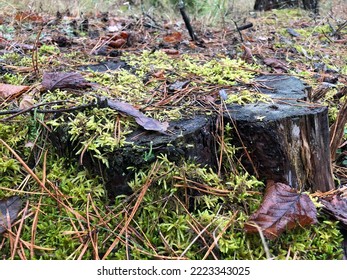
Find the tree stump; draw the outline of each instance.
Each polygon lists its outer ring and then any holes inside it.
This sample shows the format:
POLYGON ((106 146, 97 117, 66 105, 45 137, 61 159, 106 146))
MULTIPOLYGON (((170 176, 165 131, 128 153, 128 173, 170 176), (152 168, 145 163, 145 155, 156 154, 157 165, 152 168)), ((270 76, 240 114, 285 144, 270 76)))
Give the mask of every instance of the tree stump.
MULTIPOLYGON (((235 105, 230 106, 224 114, 224 123, 234 125, 238 133, 235 133, 234 140, 237 147, 244 146, 250 157, 242 156, 243 164, 249 172, 255 174, 259 178, 288 184, 297 189, 326 191, 333 188, 329 144, 329 132, 327 112, 327 108, 316 104, 304 102, 307 98, 306 87, 299 79, 288 76, 262 76, 257 79, 261 91, 274 99, 273 103, 250 104, 245 106, 235 105)), ((102 175, 111 197, 118 194, 127 194, 132 193, 127 183, 131 178, 133 172, 127 168, 131 166, 140 169, 152 163, 158 155, 165 154, 170 161, 192 160, 203 165, 208 165, 217 170, 217 145, 215 136, 217 116, 198 115, 193 118, 171 122, 167 135, 144 130, 139 128, 127 137, 128 144, 108 154, 109 168, 100 167, 91 154, 85 153, 83 157, 83 164, 91 173, 102 175)), ((81 149, 70 142, 66 129, 61 129, 51 135, 54 145, 67 156, 73 155, 75 150, 81 149)))
POLYGON ((263 76, 256 79, 262 86, 259 91, 270 96, 274 99, 274 104, 251 104, 243 106, 230 106, 228 111, 225 115, 225 121, 234 123, 240 137, 234 136, 237 145, 243 145, 247 148, 252 164, 247 157, 243 157, 246 169, 262 178, 288 184, 294 188, 302 190, 319 190, 323 192, 334 188, 330 157, 328 115, 327 107, 305 102, 307 97, 307 87, 296 77, 278 76, 263 76))

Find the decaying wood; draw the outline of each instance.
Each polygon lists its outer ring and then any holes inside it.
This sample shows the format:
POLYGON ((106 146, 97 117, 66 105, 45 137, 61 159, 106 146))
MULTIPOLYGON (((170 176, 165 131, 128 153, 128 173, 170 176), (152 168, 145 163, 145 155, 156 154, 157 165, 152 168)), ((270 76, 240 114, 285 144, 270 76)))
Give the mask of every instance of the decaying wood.
POLYGON ((253 161, 252 167, 247 160, 243 161, 249 172, 253 172, 254 165, 261 178, 278 182, 282 182, 300 190, 314 190, 326 191, 334 188, 332 173, 329 144, 328 110, 326 107, 306 102, 307 95, 305 85, 297 78, 285 76, 262 76, 257 81, 265 87, 259 89, 273 98, 274 104, 251 104, 243 106, 231 106, 225 115, 225 119, 231 119, 235 121, 237 131, 248 150, 253 161))
MULTIPOLYGON (((240 155, 243 164, 249 172, 258 175, 259 179, 271 180, 287 184, 294 188, 301 190, 319 190, 324 192, 334 187, 332 177, 329 142, 328 111, 326 107, 316 104, 307 102, 307 88, 299 79, 289 76, 272 75, 260 77, 256 80, 261 91, 273 98, 273 103, 265 103, 230 106, 224 114, 224 126, 229 122, 231 126, 235 126, 234 145, 247 148, 247 156, 240 155)), ((166 154, 170 161, 178 161, 190 159, 204 165, 208 165, 217 170, 218 163, 216 153, 218 149, 215 137, 216 123, 217 116, 198 115, 189 119, 171 122, 166 134, 150 131, 145 131, 140 128, 127 137, 127 142, 132 143, 118 149, 108 155, 109 169, 101 168, 89 154, 84 154, 83 163, 87 168, 102 175, 106 182, 106 186, 111 195, 132 192, 126 184, 132 174, 127 167, 143 168, 153 162, 158 155, 166 154)), ((67 142, 61 143, 62 139, 68 139, 59 133, 51 139, 56 140, 56 146, 63 150, 72 145, 67 142)))
MULTIPOLYGON (((338 148, 342 144, 345 126, 347 122, 347 102, 346 100, 339 112, 335 122, 334 123, 331 127, 330 132, 330 143, 331 157, 332 161, 334 161, 336 157, 336 153, 338 148)), ((340 92, 338 94, 344 97, 347 93, 347 86, 342 88, 340 92)))

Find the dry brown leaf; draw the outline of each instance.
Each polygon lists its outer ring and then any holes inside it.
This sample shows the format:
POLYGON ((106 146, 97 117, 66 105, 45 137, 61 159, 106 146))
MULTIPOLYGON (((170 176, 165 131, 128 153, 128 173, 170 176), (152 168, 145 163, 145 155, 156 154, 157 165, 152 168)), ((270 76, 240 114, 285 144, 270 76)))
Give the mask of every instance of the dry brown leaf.
POLYGON ((307 194, 299 193, 287 185, 280 183, 273 183, 267 187, 263 202, 258 210, 250 216, 249 220, 245 225, 245 230, 250 233, 258 233, 258 226, 263 232, 264 236, 270 239, 274 239, 286 230, 294 229, 298 225, 303 227, 317 222, 317 212, 313 203, 307 194))
POLYGON ((125 39, 121 38, 118 39, 113 41, 111 41, 107 44, 111 47, 116 48, 120 48, 128 42, 125 39))
POLYGON ((288 70, 288 66, 283 62, 275 58, 265 58, 264 61, 264 63, 272 68, 277 72, 286 72, 288 70))
POLYGON ((43 78, 42 85, 46 90, 62 89, 70 88, 75 89, 82 89, 87 88, 91 86, 91 84, 87 81, 84 78, 80 73, 74 72, 47 72, 43 74, 43 78))
POLYGON ((179 50, 175 49, 161 49, 161 51, 162 51, 168 55, 177 55, 179 54, 179 50))
POLYGON ((0 83, 0 98, 14 98, 19 96, 25 92, 29 90, 30 87, 28 86, 19 86, 15 85, 7 84, 0 83))
POLYGON ((244 45, 242 45, 242 48, 244 51, 242 55, 242 59, 248 63, 250 64, 254 62, 253 53, 252 55, 252 50, 248 47, 244 45))
POLYGON ((29 12, 21 11, 16 13, 15 18, 16 21, 27 22, 33 22, 40 23, 44 21, 43 17, 35 13, 29 12))
POLYGON ((33 106, 35 102, 33 98, 31 97, 33 96, 28 95, 24 95, 19 105, 19 108, 22 110, 28 109, 32 107, 33 106))

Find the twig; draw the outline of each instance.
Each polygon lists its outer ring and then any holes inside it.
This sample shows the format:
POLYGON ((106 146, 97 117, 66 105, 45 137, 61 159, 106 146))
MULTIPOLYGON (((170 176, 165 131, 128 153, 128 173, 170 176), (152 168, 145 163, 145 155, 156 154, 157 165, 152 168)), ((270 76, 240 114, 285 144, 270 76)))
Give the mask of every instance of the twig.
POLYGON ((239 28, 236 22, 237 21, 232 20, 236 28, 237 33, 238 31, 242 44, 244 42, 243 37, 241 31, 242 30, 244 29, 239 29, 242 27, 239 28))
POLYGON ((184 1, 181 0, 179 3, 179 9, 182 16, 183 20, 191 38, 193 41, 197 41, 197 38, 194 32, 188 16, 186 13, 185 8, 184 1))
MULTIPOLYGON (((33 110, 40 107, 49 105, 60 104, 65 102, 67 103, 72 102, 74 101, 66 100, 61 100, 59 101, 55 101, 44 103, 37 104, 25 109, 21 110, 14 110, 0 111, 0 115, 3 115, 12 114, 11 116, 1 119, 0 118, 0 122, 8 121, 9 120, 17 116, 33 110)), ((94 102, 77 106, 68 108, 56 109, 37 109, 36 111, 39 113, 52 113, 67 112, 84 109, 97 106, 98 104, 94 102)))
POLYGON ((43 24, 41 27, 41 28, 38 33, 36 37, 35 43, 34 46, 35 46, 33 51, 32 54, 32 63, 34 71, 35 76, 38 77, 39 72, 38 61, 38 47, 41 33, 42 33, 44 26, 43 24))

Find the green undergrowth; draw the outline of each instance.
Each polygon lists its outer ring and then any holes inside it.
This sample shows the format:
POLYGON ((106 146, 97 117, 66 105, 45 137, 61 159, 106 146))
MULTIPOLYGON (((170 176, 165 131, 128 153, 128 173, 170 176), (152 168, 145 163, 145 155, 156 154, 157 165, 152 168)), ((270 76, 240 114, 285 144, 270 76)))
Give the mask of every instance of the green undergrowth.
MULTIPOLYGON (((0 250, 4 259, 11 258, 15 235, 20 236, 17 243, 21 251, 14 254, 14 258, 41 259, 93 259, 107 255, 106 259, 166 259, 175 258, 202 259, 266 259, 268 252, 273 259, 342 259, 341 245, 342 237, 338 229, 338 223, 329 221, 318 209, 319 223, 307 228, 299 228, 285 233, 273 241, 267 240, 265 245, 258 234, 250 235, 245 233, 244 224, 261 203, 264 193, 264 183, 245 172, 234 157, 239 148, 230 145, 231 128, 226 125, 224 134, 222 172, 198 164, 192 159, 173 162, 164 154, 154 157, 150 150, 143 153, 143 157, 148 164, 142 168, 129 166, 132 175, 127 180, 134 194, 128 196, 120 195, 111 200, 107 195, 104 178, 83 167, 83 155, 91 155, 100 170, 108 169, 108 156, 126 145, 133 145, 126 137, 139 127, 133 118, 107 108, 94 107, 71 112, 44 114, 34 111, 5 122, 0 122, 0 138, 13 148, 44 184, 44 189, 30 176, 25 168, 4 145, 0 144, 0 199, 18 194, 28 205, 26 213, 21 212, 10 233, 4 233, 0 238, 0 250), (49 133, 55 133, 62 142, 71 144, 72 156, 58 155, 59 146, 49 141, 49 133), (118 244, 112 246, 118 237, 118 244)), ((177 120, 200 113, 211 114, 215 108, 208 108, 204 100, 220 102, 219 91, 225 91, 227 95, 225 102, 229 104, 243 104, 261 102, 272 102, 252 88, 253 79, 260 68, 223 55, 208 57, 198 54, 170 56, 161 51, 124 53, 121 58, 129 67, 103 73, 87 71, 83 73, 84 77, 99 86, 88 90, 56 90, 32 96, 37 104, 61 100, 65 101, 48 107, 55 110, 96 102, 95 93, 129 103, 148 116, 161 121, 177 120), (188 83, 179 91, 168 89, 178 81, 188 83)), ((64 53, 54 46, 44 45, 38 49, 40 70, 51 70, 58 66, 67 71, 76 71, 65 65, 81 64, 86 65, 91 60, 76 52, 64 53)), ((20 68, 32 66, 31 54, 7 53, 0 58, 5 64, 20 68)), ((27 76, 14 73, 7 73, 1 77, 1 82, 19 85, 31 83, 27 76)), ((308 30, 297 30, 306 41, 315 32, 327 32, 326 25, 308 30)), ((301 49, 295 45, 293 50, 303 55, 302 60, 315 53, 313 44, 301 49)), ((288 11, 274 11, 275 15, 264 19, 273 24, 281 24, 278 18, 288 11)), ((323 101, 331 105, 336 89, 332 90, 323 101)), ((331 121, 336 119, 337 107, 331 107, 329 114, 331 121)), ((293 10, 292 19, 299 18, 299 11, 293 10)), ((307 80, 312 79, 312 73, 306 70, 307 80)))
MULTIPOLYGON (((91 174, 74 160, 57 156, 54 147, 46 143, 47 154, 44 177, 44 156, 36 158, 37 163, 33 170, 39 179, 45 177, 47 190, 41 188, 32 178, 28 177, 24 168, 4 145, 0 145, 2 157, 0 162, 1 180, 0 197, 4 198, 13 195, 19 195, 24 202, 28 201, 28 212, 20 214, 18 220, 24 219, 20 234, 18 222, 12 228, 12 232, 20 235, 21 255, 28 259, 93 259, 108 254, 106 259, 164 259, 168 258, 209 259, 266 259, 266 250, 259 235, 249 235, 244 232, 244 225, 248 218, 260 205, 264 191, 264 184, 232 163, 236 148, 227 142, 224 148, 225 161, 224 166, 227 171, 223 176, 219 176, 211 168, 197 164, 193 160, 177 162, 170 161, 166 155, 159 155, 153 163, 141 169, 133 168, 134 174, 128 181, 134 193, 130 196, 119 195, 112 202, 107 199, 102 177, 91 174), (118 235, 134 209, 136 211, 126 230, 118 235), (107 254, 108 250, 116 238, 120 238, 120 242, 107 254), (30 248, 34 243, 36 247, 31 252, 30 248), (149 188, 143 193, 145 187, 149 188)), ((330 222, 320 213, 319 223, 308 228, 301 228, 285 233, 275 241, 266 241, 272 259, 340 259, 342 252, 340 248, 342 238, 335 222, 330 222)), ((11 146, 15 146, 18 154, 27 162, 32 153, 37 154, 37 145, 33 152, 27 143, 44 133, 43 128, 30 118, 23 119, 16 125, 0 125, 0 138, 11 146)), ((10 258, 12 248, 11 239, 6 232, 0 238, 2 256, 6 259, 10 258)), ((226 127, 226 139, 232 137, 230 128, 226 127)))
MULTIPOLYGON (((204 57, 184 55, 179 58, 172 57, 160 51, 153 52, 144 51, 139 54, 125 53, 122 58, 130 68, 100 73, 88 71, 84 73, 87 80, 98 85, 97 94, 131 104, 147 115, 160 121, 172 121, 191 117, 198 113, 211 114, 214 108, 208 105, 204 107, 201 102, 207 96, 214 95, 216 100, 220 100, 218 91, 222 89, 228 94, 225 103, 230 104, 243 104, 261 102, 272 102, 266 96, 252 89, 251 84, 255 75, 255 70, 259 68, 254 65, 250 65, 240 60, 233 60, 227 57, 222 57, 207 61, 204 57), (189 84, 181 92, 168 92, 168 87, 178 81, 189 84), (154 75, 160 71, 160 78, 154 75), (158 104, 164 100, 164 105, 158 104)), ((95 108, 53 116, 46 121, 53 131, 61 130, 77 148, 76 155, 88 152, 108 166, 108 153, 131 143, 126 137, 139 127, 133 118, 122 115, 115 111, 105 108, 95 108)), ((75 92, 56 90, 44 93, 37 102, 45 103, 60 100, 67 100, 64 103, 51 106, 52 110, 96 102, 95 91, 75 92)))

